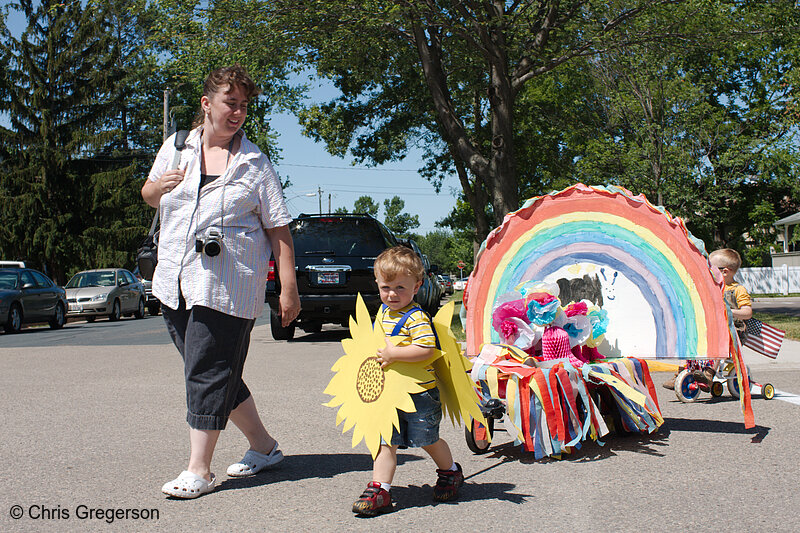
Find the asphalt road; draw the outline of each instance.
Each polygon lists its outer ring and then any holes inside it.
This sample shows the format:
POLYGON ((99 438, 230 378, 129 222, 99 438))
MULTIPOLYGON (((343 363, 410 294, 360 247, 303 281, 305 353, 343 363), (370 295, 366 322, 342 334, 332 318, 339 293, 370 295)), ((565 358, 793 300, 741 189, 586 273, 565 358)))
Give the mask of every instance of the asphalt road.
POLYGON ((800 297, 782 297, 778 298, 755 298, 753 301, 753 310, 757 311, 784 314, 800 317, 800 297))
MULTIPOLYGON (((370 479, 371 461, 363 443, 351 450, 350 435, 335 427, 335 410, 321 405, 330 398, 322 393, 332 374, 329 369, 341 354, 342 329, 328 330, 287 343, 273 341, 263 320, 255 327, 245 377, 268 428, 276 436, 287 459, 275 469, 247 479, 228 479, 224 469, 241 458, 247 444, 234 427, 222 433, 213 464, 221 483, 216 492, 191 501, 171 500, 160 493, 160 486, 184 469, 188 453, 182 366, 159 317, 116 322, 70 323, 61 331, 33 330, 17 335, 0 335, 0 399, 3 434, 0 450, 0 530, 5 531, 223 531, 463 531, 486 530, 549 531, 765 531, 797 531, 796 517, 800 503, 798 480, 799 405, 779 400, 753 399, 757 427, 745 431, 738 403, 726 395, 716 400, 705 394, 694 404, 680 404, 672 392, 658 387, 659 400, 666 424, 653 435, 606 438, 603 447, 593 442, 561 460, 537 460, 512 445, 507 435, 498 432, 491 454, 476 456, 467 449, 461 429, 443 421, 442 432, 468 477, 458 503, 434 505, 429 495, 436 478, 432 461, 419 450, 401 450, 393 495, 398 507, 395 512, 372 519, 355 518, 349 508, 370 479), (152 517, 108 519, 87 516, 91 509, 148 510, 152 517), (22 519, 11 518, 21 509, 22 519)), ((782 391, 800 394, 800 370, 768 369, 755 376, 782 391)), ((654 374, 659 386, 667 374, 654 374)))

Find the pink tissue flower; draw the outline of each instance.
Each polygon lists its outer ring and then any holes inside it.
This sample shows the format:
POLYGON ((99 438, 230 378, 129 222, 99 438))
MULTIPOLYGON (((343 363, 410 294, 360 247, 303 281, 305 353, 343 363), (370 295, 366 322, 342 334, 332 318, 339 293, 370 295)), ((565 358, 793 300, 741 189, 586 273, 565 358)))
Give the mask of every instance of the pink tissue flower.
POLYGON ((541 305, 545 305, 550 302, 556 299, 554 295, 544 292, 536 292, 526 295, 525 300, 528 302, 532 300, 536 301, 541 305))
POLYGON ((510 318, 518 318, 527 323, 528 322, 526 311, 526 307, 524 301, 521 299, 502 303, 495 308, 492 317, 492 327, 499 333, 503 334, 502 328, 504 323, 510 318))
POLYGON ((508 340, 514 338, 518 331, 518 326, 512 321, 508 320, 504 320, 501 325, 500 332, 504 339, 508 340))
POLYGON ((567 317, 571 317, 577 315, 587 315, 588 310, 588 306, 585 302, 581 301, 582 302, 573 303, 569 304, 564 310, 567 317))

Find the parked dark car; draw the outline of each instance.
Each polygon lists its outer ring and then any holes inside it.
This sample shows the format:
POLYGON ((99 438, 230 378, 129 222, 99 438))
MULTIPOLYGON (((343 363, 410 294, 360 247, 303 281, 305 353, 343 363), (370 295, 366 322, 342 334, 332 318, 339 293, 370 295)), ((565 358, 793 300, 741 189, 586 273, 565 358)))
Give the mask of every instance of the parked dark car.
POLYGON ((270 260, 270 272, 267 283, 266 300, 270 308, 271 332, 275 340, 287 340, 292 339, 297 326, 307 332, 318 332, 326 322, 348 326, 349 317, 355 313, 356 295, 360 293, 370 313, 375 316, 381 304, 373 269, 374 260, 381 251, 397 244, 395 236, 373 216, 362 214, 308 215, 302 214, 289 224, 294 242, 297 284, 301 303, 301 310, 297 319, 287 327, 282 327, 277 311, 279 307, 280 284, 275 274, 274 260, 270 260))
POLYGON ((67 304, 65 290, 53 283, 51 279, 39 271, 27 268, 0 268, 0 319, 6 333, 15 333, 19 332, 23 324, 47 322, 52 329, 59 329, 65 324, 67 304))
POLYGON ((416 296, 415 300, 428 314, 433 315, 438 311, 441 295, 441 288, 436 281, 436 273, 438 270, 438 265, 431 265, 428 261, 427 256, 422 253, 416 242, 412 239, 400 239, 400 244, 408 247, 415 251, 422 261, 425 272, 423 283, 416 296))
POLYGON ((446 294, 454 294, 453 279, 447 274, 438 274, 438 278, 443 287, 446 294))

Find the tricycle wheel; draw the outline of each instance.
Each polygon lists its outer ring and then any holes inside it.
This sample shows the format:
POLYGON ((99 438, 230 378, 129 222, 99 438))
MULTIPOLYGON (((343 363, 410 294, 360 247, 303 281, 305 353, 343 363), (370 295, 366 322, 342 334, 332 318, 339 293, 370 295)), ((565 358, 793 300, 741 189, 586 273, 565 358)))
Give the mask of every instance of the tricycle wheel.
POLYGON ((727 383, 728 389, 730 393, 734 398, 739 399, 740 398, 740 394, 738 380, 736 376, 727 379, 727 383))
MULTIPOLYGON (((489 451, 490 443, 488 440, 476 438, 476 431, 482 425, 473 419, 470 419, 470 423, 465 426, 465 437, 468 448, 475 454, 484 454, 489 451)), ((494 433, 494 419, 489 418, 487 421, 487 425, 486 429, 489 437, 494 433)))
POLYGON ((682 370, 675 379, 675 393, 677 397, 681 402, 688 403, 694 402, 697 398, 700 392, 700 389, 692 374, 689 370, 682 370))
POLYGON ((711 389, 710 391, 713 397, 719 397, 723 395, 724 389, 723 383, 718 381, 716 381, 712 383, 711 389))
POLYGON ((762 395, 764 399, 769 400, 773 399, 775 395, 775 389, 773 385, 769 383, 767 383, 762 386, 762 395))

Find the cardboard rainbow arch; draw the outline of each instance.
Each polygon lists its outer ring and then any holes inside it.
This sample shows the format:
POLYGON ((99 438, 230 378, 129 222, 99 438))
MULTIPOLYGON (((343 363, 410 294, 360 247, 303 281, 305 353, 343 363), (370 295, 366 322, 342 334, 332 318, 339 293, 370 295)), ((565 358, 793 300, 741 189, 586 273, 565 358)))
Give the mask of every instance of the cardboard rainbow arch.
POLYGON ((726 358, 730 352, 730 335, 722 294, 710 271, 703 243, 690 235, 682 220, 649 203, 644 197, 616 187, 590 187, 578 184, 560 192, 529 199, 521 209, 508 215, 503 224, 488 236, 468 285, 467 330, 467 353, 476 354, 483 343, 501 341, 491 326, 491 314, 498 296, 511 291, 524 280, 554 282, 589 277, 588 284, 599 285, 604 300, 601 306, 609 313, 609 327, 599 351, 607 356, 626 355, 648 358, 726 358))
MULTIPOLYGON (((481 248, 465 292, 467 356, 473 356, 473 375, 485 401, 505 381, 518 391, 538 388, 528 384, 541 373, 552 374, 530 342, 527 354, 507 344, 510 336, 501 338, 499 312, 514 313, 513 308, 527 291, 546 307, 556 305, 563 325, 564 312, 573 317, 570 302, 586 302, 606 319, 597 344, 589 344, 595 355, 584 365, 566 349, 561 360, 576 390, 593 389, 602 373, 612 373, 617 380, 613 396, 621 412, 627 412, 626 429, 653 431, 663 422, 647 367, 657 360, 735 358, 746 428, 754 425, 748 387, 740 386, 748 382, 739 346, 722 293, 722 281, 714 277, 703 243, 691 235, 681 219, 622 188, 575 185, 561 191, 530 199, 517 211, 507 215, 502 225, 491 232, 481 248), (535 356, 533 378, 522 362, 529 354, 535 356), (540 291, 542 287, 555 288, 556 302, 540 291)), ((553 442, 553 454, 573 443, 561 438, 564 432, 542 431, 541 421, 562 418, 546 412, 547 395, 540 391, 527 402, 528 393, 515 394, 508 410, 523 413, 511 421, 526 449, 535 450, 538 442, 553 442)), ((544 379, 542 386, 564 406, 576 392, 564 393, 544 379)), ((601 418, 590 432, 595 438, 605 433, 601 418)), ((536 346, 543 341, 540 330, 528 332, 536 346)), ((571 426, 587 435, 581 416, 571 426)), ((523 320, 505 319, 524 327, 523 320)), ((513 323, 511 337, 519 335, 513 323)))

